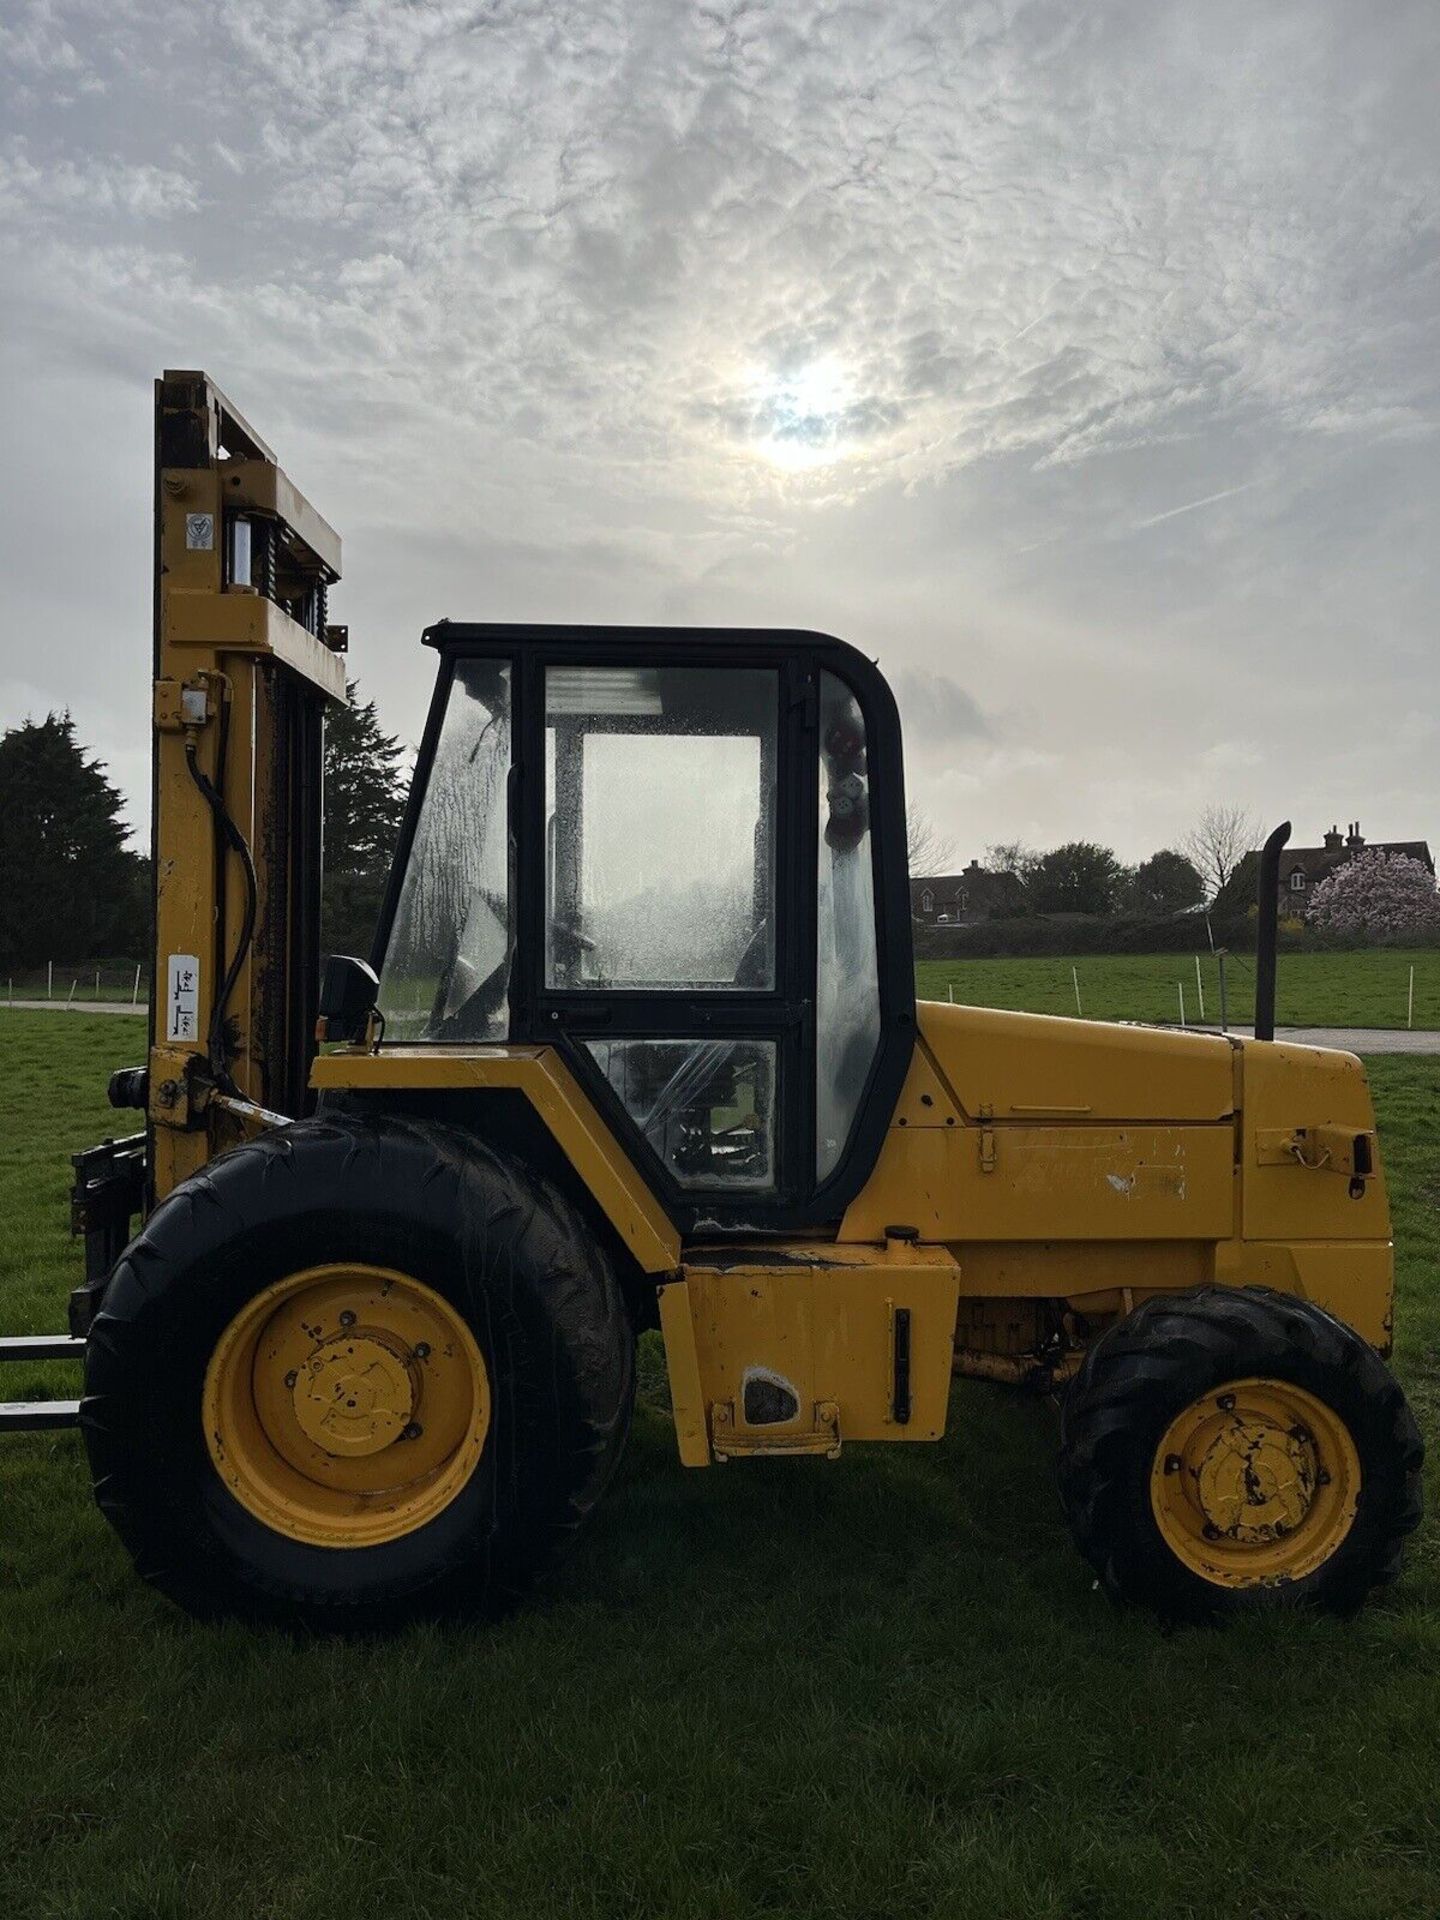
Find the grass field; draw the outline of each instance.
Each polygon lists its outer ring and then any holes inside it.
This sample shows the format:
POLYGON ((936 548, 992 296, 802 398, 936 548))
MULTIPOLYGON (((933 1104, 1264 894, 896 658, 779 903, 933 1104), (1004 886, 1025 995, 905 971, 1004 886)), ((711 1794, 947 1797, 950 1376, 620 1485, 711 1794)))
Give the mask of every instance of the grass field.
MULTIPOLYGON (((950 1437, 939 1446, 849 1452, 835 1466, 775 1461, 687 1474, 676 1464, 653 1353, 647 1394, 619 1482, 580 1553, 539 1601, 501 1627, 417 1631, 387 1644, 319 1644, 194 1625, 149 1594, 89 1501, 79 1440, 69 1434, 0 1440, 0 1913, 30 1920, 308 1920, 355 1912, 401 1916, 835 1916, 1077 1920, 1432 1920, 1440 1910, 1440 1552, 1432 1525, 1417 1540, 1403 1585, 1353 1623, 1295 1621, 1175 1635, 1109 1609, 1069 1546, 1052 1489, 1050 1409, 972 1382, 956 1385, 950 1437)), ((78 1257, 64 1236, 67 1151, 116 1130, 103 1082, 124 1049, 116 1020, 0 1012, 0 1064, 7 1100, 0 1165, 0 1308, 7 1331, 59 1327, 78 1257)), ((1400 1366, 1432 1445, 1440 1429, 1440 1172, 1440 1060, 1393 1058, 1373 1062, 1401 1250, 1400 1366)), ((31 1391, 54 1371, 14 1368, 9 1393, 31 1391)))
MULTIPOLYGON (((920 995, 944 1001, 952 988, 956 1002, 1067 1015, 1076 1012, 1073 967, 1078 972, 1083 1014, 1090 1018, 1178 1022, 1177 983, 1184 984, 1187 1020, 1200 1019, 1193 955, 1096 956, 1092 955, 922 961, 916 969, 920 995)), ((1282 1026, 1349 1026, 1394 1028, 1406 1025, 1409 969, 1415 967, 1414 1027, 1440 1029, 1440 948, 1412 950, 1380 949, 1351 952, 1282 954, 1278 968, 1276 1017, 1282 1026)), ((133 976, 124 969, 102 972, 99 993, 82 966, 55 973, 54 1001, 63 1004, 74 980, 76 1000, 132 1001, 133 976)), ((1254 957, 1234 954, 1228 962, 1227 994, 1230 1019, 1238 1026, 1253 1020, 1254 957)), ((1218 964, 1208 953, 1200 959, 1205 1019, 1218 1024, 1220 1006, 1218 964)), ((43 970, 14 978, 14 999, 45 998, 46 981, 43 970)), ((149 985, 141 982, 142 1006, 149 985)))
MULTIPOLYGON (((1179 1022, 1177 983, 1184 985, 1187 1021, 1199 1020, 1194 956, 1183 955, 1090 956, 925 960, 916 967, 921 997, 944 1000, 952 987, 956 1002, 1056 1014, 1076 1013, 1074 970, 1078 973, 1083 1014, 1089 1018, 1179 1022)), ((1281 954, 1277 970, 1277 1023, 1282 1026, 1405 1027, 1410 966, 1415 968, 1414 1027, 1440 1029, 1440 949, 1417 950, 1379 949, 1351 952, 1281 954)), ((1236 1026, 1253 1021, 1254 956, 1232 955, 1228 962, 1227 996, 1230 1020, 1236 1026)), ((1220 1007, 1218 962, 1207 953, 1200 960, 1206 1019, 1218 1024, 1220 1007)))

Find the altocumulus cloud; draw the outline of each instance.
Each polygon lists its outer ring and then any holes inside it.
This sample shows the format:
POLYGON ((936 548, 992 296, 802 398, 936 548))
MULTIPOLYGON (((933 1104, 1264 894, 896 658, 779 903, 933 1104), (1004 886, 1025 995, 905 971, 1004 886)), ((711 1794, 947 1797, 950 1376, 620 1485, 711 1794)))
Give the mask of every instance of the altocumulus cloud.
MULTIPOLYGON (((941 5, 822 0, 679 7, 666 0, 266 1, 211 10, 163 0, 13 0, 0 27, 5 90, 0 195, 5 370, 38 501, 63 481, 46 450, 74 379, 135 394, 159 363, 209 363, 276 438, 352 542, 349 614, 358 636, 408 633, 436 613, 783 620, 838 626, 905 674, 907 717, 925 745, 987 747, 987 712, 1027 731, 1006 805, 972 829, 982 838, 1107 831, 1139 852, 1210 797, 1185 730, 1207 745, 1243 694, 1249 734, 1283 731, 1255 665, 1263 638, 1327 671, 1353 652, 1359 622, 1378 699, 1413 712, 1429 586, 1416 575, 1415 500, 1433 489, 1435 119, 1426 81, 1440 40, 1433 8, 1403 0, 1155 7, 1150 0, 985 0, 941 5), (953 673, 957 609, 974 641, 953 673)), ((143 617, 143 557, 126 550, 104 580, 56 580, 58 547, 37 504, 2 536, 19 600, 52 634, 47 696, 62 704, 83 677, 99 743, 113 751, 127 669, 85 644, 122 585, 143 617)), ((1345 761, 1349 797, 1315 798, 1325 812, 1395 807, 1391 831, 1425 831, 1423 759, 1342 748, 1339 701, 1302 744, 1280 740, 1255 801, 1285 806, 1317 756, 1345 761)), ((144 493, 134 415, 113 401, 89 408, 90 444, 144 493)), ((365 657, 366 681, 414 732, 414 676, 395 648, 365 657)))

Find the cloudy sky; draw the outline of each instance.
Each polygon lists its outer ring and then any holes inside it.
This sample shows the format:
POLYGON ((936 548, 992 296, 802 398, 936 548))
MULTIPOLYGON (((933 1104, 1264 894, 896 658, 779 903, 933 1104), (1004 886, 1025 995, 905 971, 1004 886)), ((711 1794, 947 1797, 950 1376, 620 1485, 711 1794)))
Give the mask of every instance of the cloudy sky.
POLYGON ((1358 814, 1370 834, 1440 839, 1440 671, 1435 663, 1440 12, 1432 0, 950 0, 496 0, 7 0, 0 12, 0 373, 9 482, 0 521, 0 724, 67 704, 143 819, 147 755, 150 381, 163 365, 206 367, 345 537, 347 574, 332 608, 352 629, 352 663, 395 731, 417 738, 431 666, 416 637, 436 617, 801 625, 833 630, 877 655, 902 697, 912 791, 965 857, 998 840, 1098 837, 1134 858, 1173 838, 1212 800, 1294 817, 1300 840, 1358 814))

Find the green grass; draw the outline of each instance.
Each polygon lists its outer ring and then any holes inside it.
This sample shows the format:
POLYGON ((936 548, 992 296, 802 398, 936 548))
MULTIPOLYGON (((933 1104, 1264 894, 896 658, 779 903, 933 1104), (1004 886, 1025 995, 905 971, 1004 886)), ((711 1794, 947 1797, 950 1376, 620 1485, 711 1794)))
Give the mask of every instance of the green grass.
MULTIPOLYGON (((70 1434, 0 1442, 0 1912, 29 1920, 385 1916, 881 1916, 1135 1920, 1198 1915, 1277 1920, 1433 1920, 1440 1907, 1436 1732, 1440 1724, 1440 1556, 1433 1527, 1417 1540, 1403 1585, 1352 1623, 1293 1621, 1168 1636, 1144 1617, 1113 1614, 1070 1547, 1052 1489, 1053 1418, 1046 1407, 972 1382, 956 1385, 950 1437, 938 1447, 857 1449, 835 1465, 773 1462, 685 1473, 661 1410, 663 1371, 647 1351, 646 1392, 622 1474, 581 1552, 536 1602, 501 1626, 415 1631, 387 1644, 328 1644, 193 1625, 145 1589, 89 1500, 80 1443, 70 1434)), ((0 1308, 9 1331, 58 1326, 79 1259, 65 1236, 66 1153, 116 1128, 102 1097, 107 1070, 134 1053, 120 1022, 0 1012, 0 1063, 7 1113, 0 1159, 0 1308)), ((1402 1300, 1400 1365, 1432 1443, 1440 1427, 1439 1061, 1391 1057, 1371 1064, 1396 1202, 1402 1300)))
MULTIPOLYGON (((951 988, 956 1002, 1046 1013, 1076 1014, 1073 968, 1077 971, 1084 1017, 1179 1023, 1178 983, 1184 986, 1187 1021, 1199 1019, 1194 955, 1087 956, 924 960, 916 968, 918 990, 922 998, 945 1001, 951 988)), ((1282 1026, 1345 1026, 1402 1029, 1406 1024, 1409 967, 1415 968, 1414 1027, 1440 1029, 1440 948, 1413 950, 1383 949, 1349 952, 1281 953, 1277 970, 1277 1023, 1282 1026)), ((1253 1020, 1254 956, 1232 955, 1228 961, 1227 999, 1232 1025, 1253 1020)), ((1200 960, 1206 1020, 1218 1024, 1220 1007, 1218 962, 1208 953, 1200 960)))

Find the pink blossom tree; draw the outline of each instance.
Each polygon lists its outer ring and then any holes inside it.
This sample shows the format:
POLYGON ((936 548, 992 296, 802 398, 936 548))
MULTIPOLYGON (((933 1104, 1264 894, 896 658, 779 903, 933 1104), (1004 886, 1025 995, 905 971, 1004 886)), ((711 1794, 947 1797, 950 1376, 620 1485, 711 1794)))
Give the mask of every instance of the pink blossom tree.
POLYGON ((1368 849, 1336 869, 1314 889, 1307 918, 1311 928, 1325 936, 1374 944, 1418 943, 1440 938, 1440 891, 1435 878, 1421 861, 1406 855, 1368 849))

